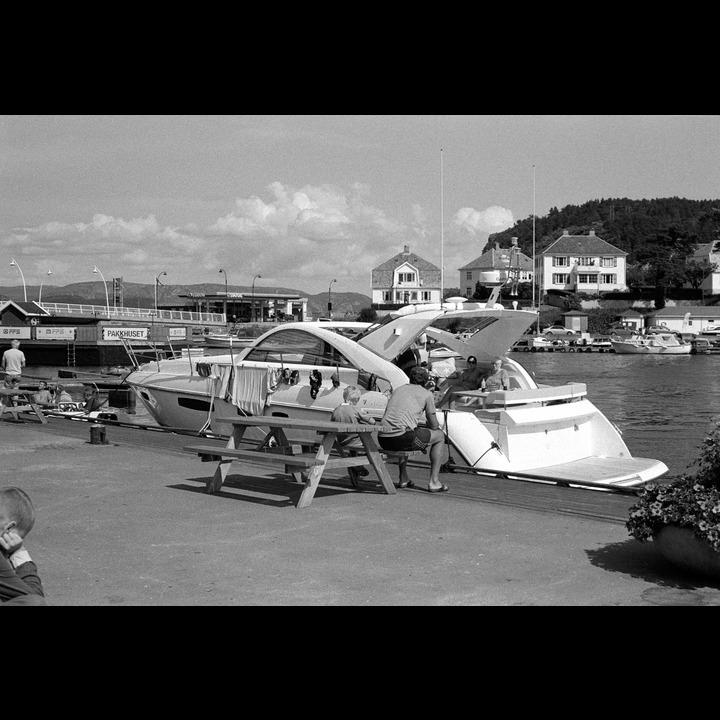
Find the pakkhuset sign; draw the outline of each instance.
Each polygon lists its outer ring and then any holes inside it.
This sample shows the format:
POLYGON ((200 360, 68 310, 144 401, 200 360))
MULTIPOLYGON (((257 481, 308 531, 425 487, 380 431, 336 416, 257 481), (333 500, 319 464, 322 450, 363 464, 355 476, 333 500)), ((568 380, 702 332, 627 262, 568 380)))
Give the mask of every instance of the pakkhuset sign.
POLYGON ((148 340, 148 328, 127 328, 103 327, 103 340, 120 340, 123 338, 130 341, 137 340, 148 340))

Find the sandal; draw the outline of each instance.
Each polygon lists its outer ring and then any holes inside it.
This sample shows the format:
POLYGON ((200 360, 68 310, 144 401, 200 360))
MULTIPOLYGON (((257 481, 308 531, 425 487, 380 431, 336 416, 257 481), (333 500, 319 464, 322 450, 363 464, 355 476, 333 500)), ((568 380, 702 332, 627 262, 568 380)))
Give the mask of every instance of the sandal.
POLYGON ((403 489, 408 488, 414 488, 415 486, 413 481, 412 480, 408 480, 408 481, 399 483, 398 487, 403 489))
POLYGON ((448 486, 443 484, 440 488, 429 488, 428 486, 428 492, 433 493, 437 493, 446 492, 450 491, 448 486))

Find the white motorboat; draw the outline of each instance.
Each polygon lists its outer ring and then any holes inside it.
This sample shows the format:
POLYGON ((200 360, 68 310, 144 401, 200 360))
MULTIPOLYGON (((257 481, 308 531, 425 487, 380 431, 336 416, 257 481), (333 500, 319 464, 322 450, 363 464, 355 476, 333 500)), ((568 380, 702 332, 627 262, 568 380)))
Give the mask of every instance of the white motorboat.
POLYGON ((241 336, 236 330, 235 332, 217 333, 208 333, 204 338, 204 342, 207 347, 218 348, 237 348, 248 347, 258 338, 250 336, 241 336))
POLYGON ((619 354, 652 354, 675 355, 689 355, 693 348, 692 343, 681 339, 671 332, 655 332, 651 334, 625 338, 620 338, 616 336, 611 336, 610 341, 615 352, 619 354))
MULTIPOLYGON (((346 385, 359 385, 364 391, 358 404, 379 420, 393 389, 409 381, 398 362, 425 333, 455 353, 459 370, 469 355, 474 355, 480 365, 489 369, 496 357, 502 357, 536 319, 535 312, 505 309, 489 302, 487 306, 478 303, 406 306, 352 338, 340 334, 327 323, 295 323, 275 327, 236 354, 167 360, 142 365, 125 379, 159 425, 226 436, 232 432, 228 420, 239 415, 256 414, 325 420, 341 402, 346 385), (475 331, 470 337, 459 337, 431 325, 442 318, 471 317, 475 322, 475 331)), ((542 386, 517 362, 503 356, 503 366, 510 374, 511 390, 491 393, 459 396, 454 409, 438 410, 438 420, 447 436, 454 460, 460 459, 469 471, 604 488, 637 486, 666 474, 668 467, 659 460, 633 457, 616 427, 587 398, 587 389, 581 382, 555 387, 542 386)), ((448 381, 441 379, 441 391, 448 381)))

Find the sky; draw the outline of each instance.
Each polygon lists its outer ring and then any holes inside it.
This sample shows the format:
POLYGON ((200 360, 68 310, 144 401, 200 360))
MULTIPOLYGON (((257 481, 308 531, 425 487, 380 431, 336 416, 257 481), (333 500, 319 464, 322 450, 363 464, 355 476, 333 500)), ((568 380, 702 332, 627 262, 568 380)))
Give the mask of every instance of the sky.
POLYGON ((705 200, 720 198, 720 116, 700 115, 43 115, 0 115, 0 285, 55 286, 122 277, 125 282, 153 284, 158 275, 165 284, 225 283, 234 286, 257 287, 286 287, 309 293, 356 292, 371 296, 371 270, 409 246, 412 252, 443 269, 444 287, 460 286, 458 269, 483 253, 490 233, 506 230, 518 220, 602 198, 646 199, 672 197, 705 200))

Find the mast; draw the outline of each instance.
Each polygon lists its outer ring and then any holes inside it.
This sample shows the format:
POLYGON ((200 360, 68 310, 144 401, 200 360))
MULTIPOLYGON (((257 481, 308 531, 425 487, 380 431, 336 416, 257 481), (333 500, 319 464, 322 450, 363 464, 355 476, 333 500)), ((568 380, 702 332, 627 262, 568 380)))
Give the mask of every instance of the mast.
MULTIPOLYGON (((533 265, 532 294, 532 307, 535 308, 536 295, 535 291, 537 266, 536 268, 536 251, 535 220, 536 216, 535 207, 535 165, 533 165, 533 200, 532 243, 533 265)), ((538 306, 539 308, 539 301, 538 306)))
POLYGON ((443 178, 443 151, 441 147, 440 152, 440 157, 441 161, 440 168, 441 190, 441 266, 440 291, 441 289, 440 298, 440 303, 443 303, 444 291, 444 205, 443 201, 444 197, 443 178))

